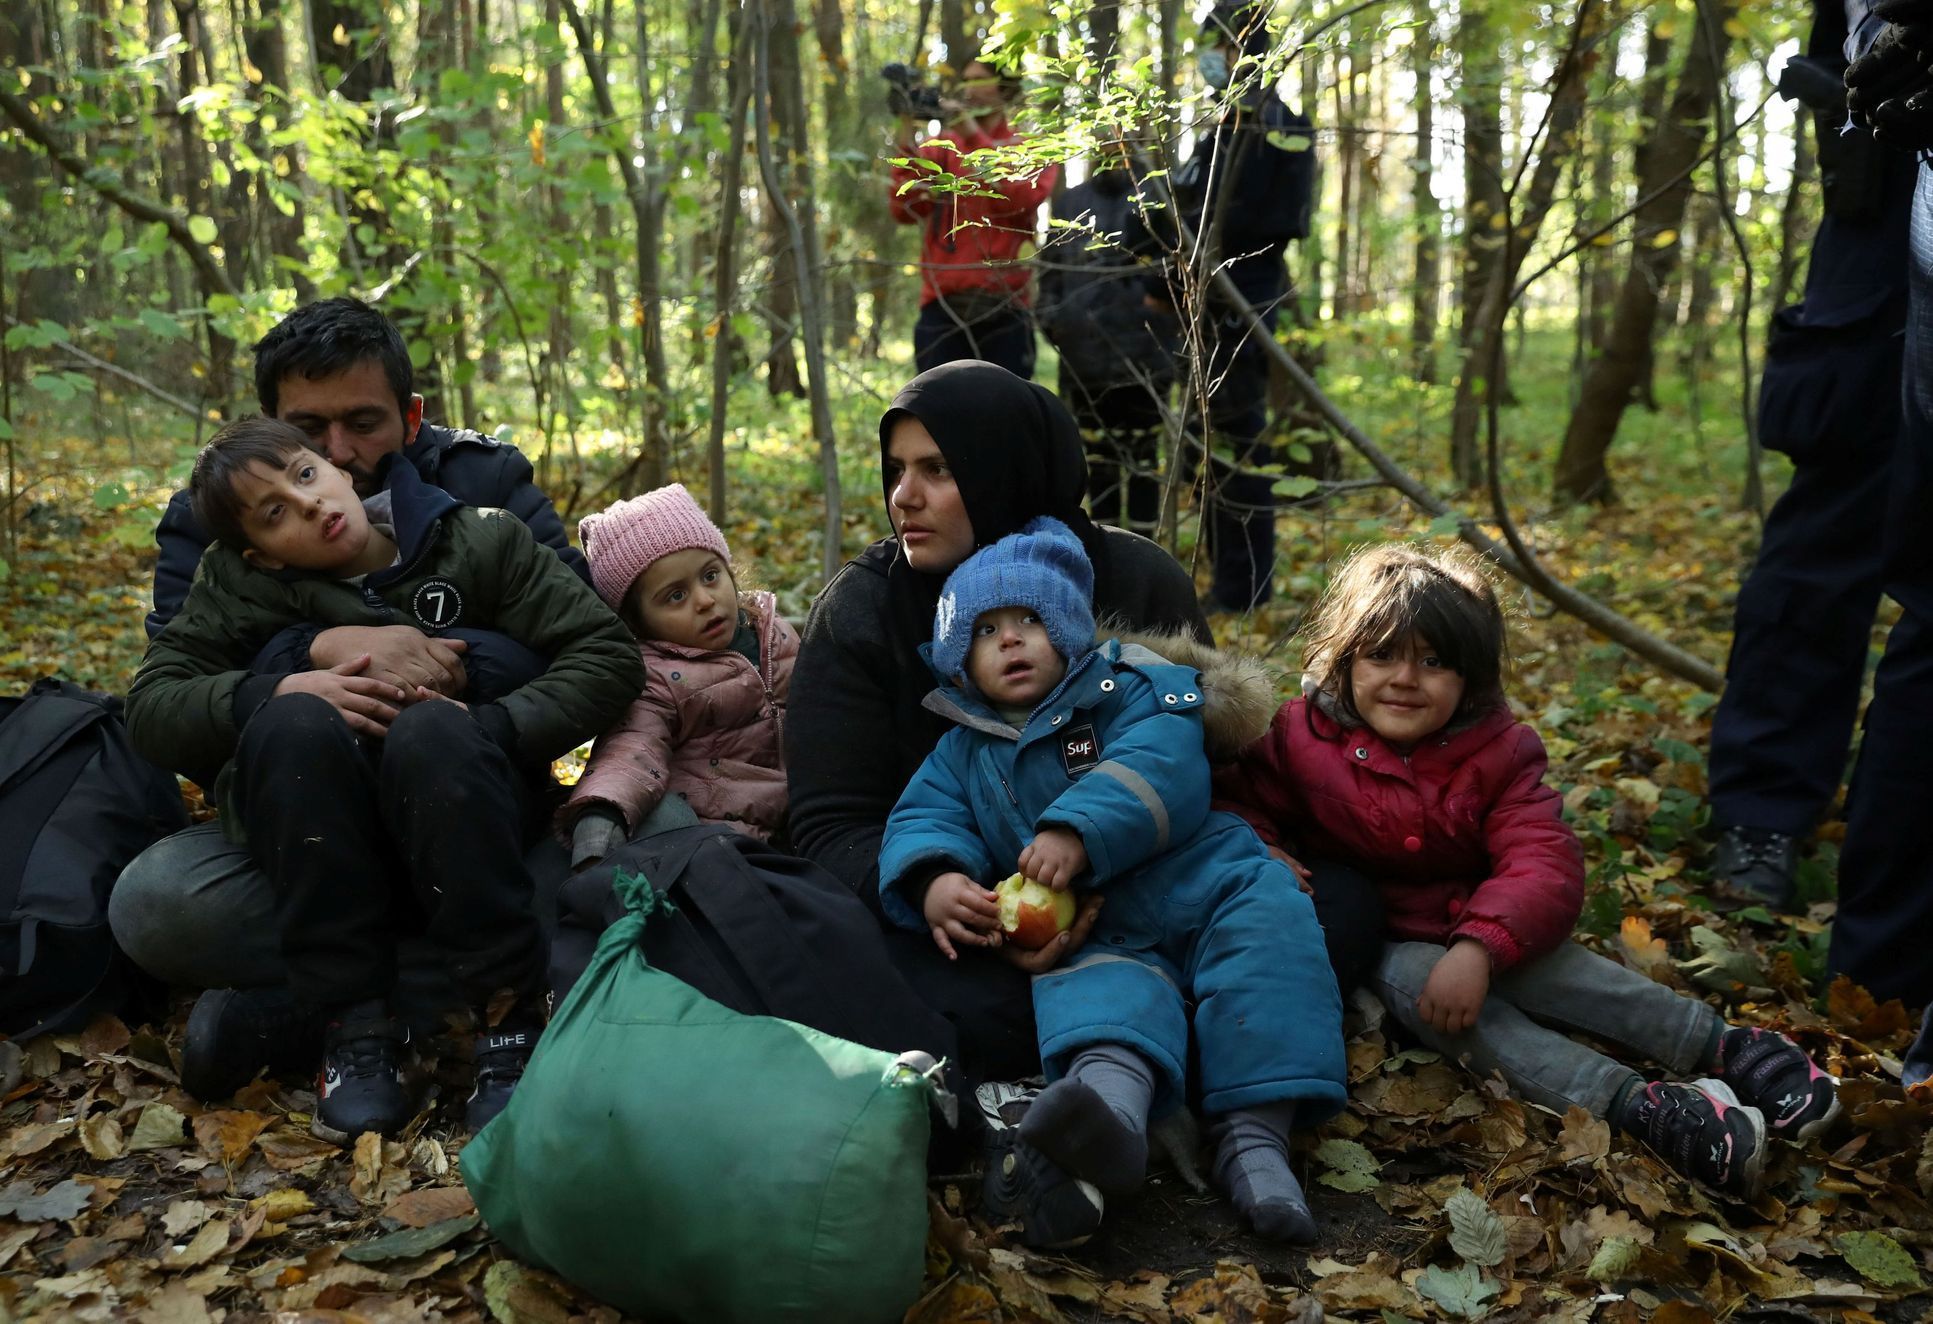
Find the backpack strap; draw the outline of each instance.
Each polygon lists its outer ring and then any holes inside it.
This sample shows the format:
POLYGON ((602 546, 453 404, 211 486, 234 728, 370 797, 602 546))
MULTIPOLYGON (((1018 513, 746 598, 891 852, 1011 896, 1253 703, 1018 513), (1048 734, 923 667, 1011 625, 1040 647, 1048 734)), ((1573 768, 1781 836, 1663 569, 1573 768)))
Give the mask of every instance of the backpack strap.
POLYGON ((0 792, 5 792, 73 744, 75 738, 94 724, 110 719, 114 710, 99 697, 65 683, 42 679, 33 686, 27 698, 19 702, 0 724, 0 792))

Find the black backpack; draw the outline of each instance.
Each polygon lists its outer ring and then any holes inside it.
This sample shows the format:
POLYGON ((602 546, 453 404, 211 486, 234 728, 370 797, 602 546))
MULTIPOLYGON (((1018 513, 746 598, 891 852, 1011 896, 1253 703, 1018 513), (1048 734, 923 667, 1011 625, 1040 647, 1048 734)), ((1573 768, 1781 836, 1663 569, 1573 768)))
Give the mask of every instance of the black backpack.
POLYGON ((188 826, 176 779, 133 752, 121 721, 121 700, 50 678, 36 682, 25 697, 0 698, 0 1034, 15 1038, 79 1029, 96 1012, 116 1008, 131 988, 132 966, 115 946, 107 921, 108 897, 123 867, 157 838, 188 826))

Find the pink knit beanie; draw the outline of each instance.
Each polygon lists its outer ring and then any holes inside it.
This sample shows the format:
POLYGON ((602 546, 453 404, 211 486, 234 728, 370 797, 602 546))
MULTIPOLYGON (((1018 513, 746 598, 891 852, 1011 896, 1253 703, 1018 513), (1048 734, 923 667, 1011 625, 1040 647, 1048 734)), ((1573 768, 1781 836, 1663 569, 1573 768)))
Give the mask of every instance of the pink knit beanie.
POLYGON ((597 592, 615 610, 620 609, 631 586, 652 563, 671 553, 694 548, 711 550, 729 563, 730 556, 725 537, 681 484, 675 483, 614 504, 601 513, 585 516, 579 523, 580 538, 597 592))

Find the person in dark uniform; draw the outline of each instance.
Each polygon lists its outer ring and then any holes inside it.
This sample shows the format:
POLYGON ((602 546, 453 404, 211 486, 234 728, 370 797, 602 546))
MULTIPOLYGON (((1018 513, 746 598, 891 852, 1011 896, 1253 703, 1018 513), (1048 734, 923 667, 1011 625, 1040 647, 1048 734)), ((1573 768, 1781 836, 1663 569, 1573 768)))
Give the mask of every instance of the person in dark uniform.
POLYGON ((1272 598, 1275 554, 1275 476, 1257 471, 1279 460, 1267 434, 1268 353, 1243 314, 1214 293, 1207 278, 1220 266, 1271 334, 1291 287, 1283 257, 1286 244, 1309 234, 1314 178, 1313 130, 1309 119, 1285 106, 1263 69, 1273 41, 1263 0, 1224 0, 1208 15, 1197 43, 1198 65, 1205 81, 1220 94, 1220 114, 1174 176, 1173 200, 1196 243, 1185 246, 1172 224, 1150 215, 1149 227, 1180 262, 1189 263, 1200 290, 1202 360, 1185 385, 1194 436, 1206 431, 1214 455, 1203 519, 1213 559, 1212 607, 1244 612, 1272 598), (1206 428, 1198 420, 1205 402, 1206 428))
MULTIPOLYGON (((1902 609, 1877 672, 1859 757, 1848 791, 1846 837, 1840 860, 1839 900, 1828 956, 1829 969, 1853 977, 1879 998, 1899 997, 1912 1005, 1933 1004, 1933 953, 1925 938, 1933 929, 1933 857, 1921 830, 1933 792, 1933 562, 1933 541, 1926 537, 1933 490, 1933 183, 1923 166, 1910 217, 1902 423, 1886 487, 1883 582, 1902 609)), ((1846 75, 1855 110, 1874 124, 1877 141, 1910 154, 1933 150, 1933 0, 1887 0, 1875 14, 1894 23, 1846 75)), ((1925 1072, 1928 1054, 1924 1027, 1921 1042, 1908 1056, 1909 1076, 1925 1072)), ((1859 42, 1863 4, 1848 0, 1854 44, 1859 42)))
POLYGON ((1158 439, 1164 423, 1163 403, 1177 376, 1177 325, 1159 273, 1127 247, 1139 185, 1147 174, 1147 163, 1119 138, 1104 145, 1086 182, 1068 189, 1053 203, 1052 214, 1058 222, 1036 260, 1040 324, 1059 354, 1059 392, 1086 440, 1090 515, 1097 521, 1153 537, 1161 512, 1162 485, 1158 470, 1158 439))
POLYGON ((1844 0, 1820 4, 1805 57, 1795 59, 1780 85, 1814 111, 1826 211, 1812 243, 1803 301, 1775 315, 1762 381, 1759 412, 1762 442, 1795 462, 1790 485, 1767 518, 1756 563, 1738 595, 1726 690, 1713 719, 1709 764, 1711 806, 1720 834, 1713 875, 1732 894, 1783 909, 1793 906, 1796 850, 1828 808, 1843 774, 1882 583, 1881 521, 1900 422, 1898 402, 1907 296, 1907 232, 1917 168, 1911 153, 1883 147, 1863 126, 1847 133, 1843 87, 1848 17, 1844 0))

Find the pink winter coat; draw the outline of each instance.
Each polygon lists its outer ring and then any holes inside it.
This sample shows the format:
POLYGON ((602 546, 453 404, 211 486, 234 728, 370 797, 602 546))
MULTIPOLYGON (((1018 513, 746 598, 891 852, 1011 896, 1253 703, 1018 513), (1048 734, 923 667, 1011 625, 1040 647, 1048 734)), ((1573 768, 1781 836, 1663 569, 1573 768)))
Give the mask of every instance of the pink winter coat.
POLYGON ((1498 972, 1555 949, 1570 937, 1582 905, 1584 871, 1580 843, 1561 817, 1561 798, 1542 781, 1548 760, 1540 736, 1500 704, 1466 726, 1442 731, 1403 756, 1364 726, 1346 727, 1304 697, 1282 705, 1265 737, 1217 775, 1217 807, 1239 813, 1272 845, 1349 862, 1377 881, 1385 901, 1387 927, 1394 939, 1446 944, 1466 935, 1484 943, 1498 972))
POLYGON ((788 804, 782 751, 784 710, 799 640, 796 631, 776 612, 773 594, 753 591, 740 600, 759 636, 759 667, 730 649, 706 650, 647 640, 641 646, 647 672, 646 689, 620 723, 597 740, 587 769, 558 818, 565 839, 575 818, 592 802, 614 807, 623 814, 627 832, 634 831, 670 791, 682 795, 701 820, 728 824, 763 840, 782 826, 788 804))

